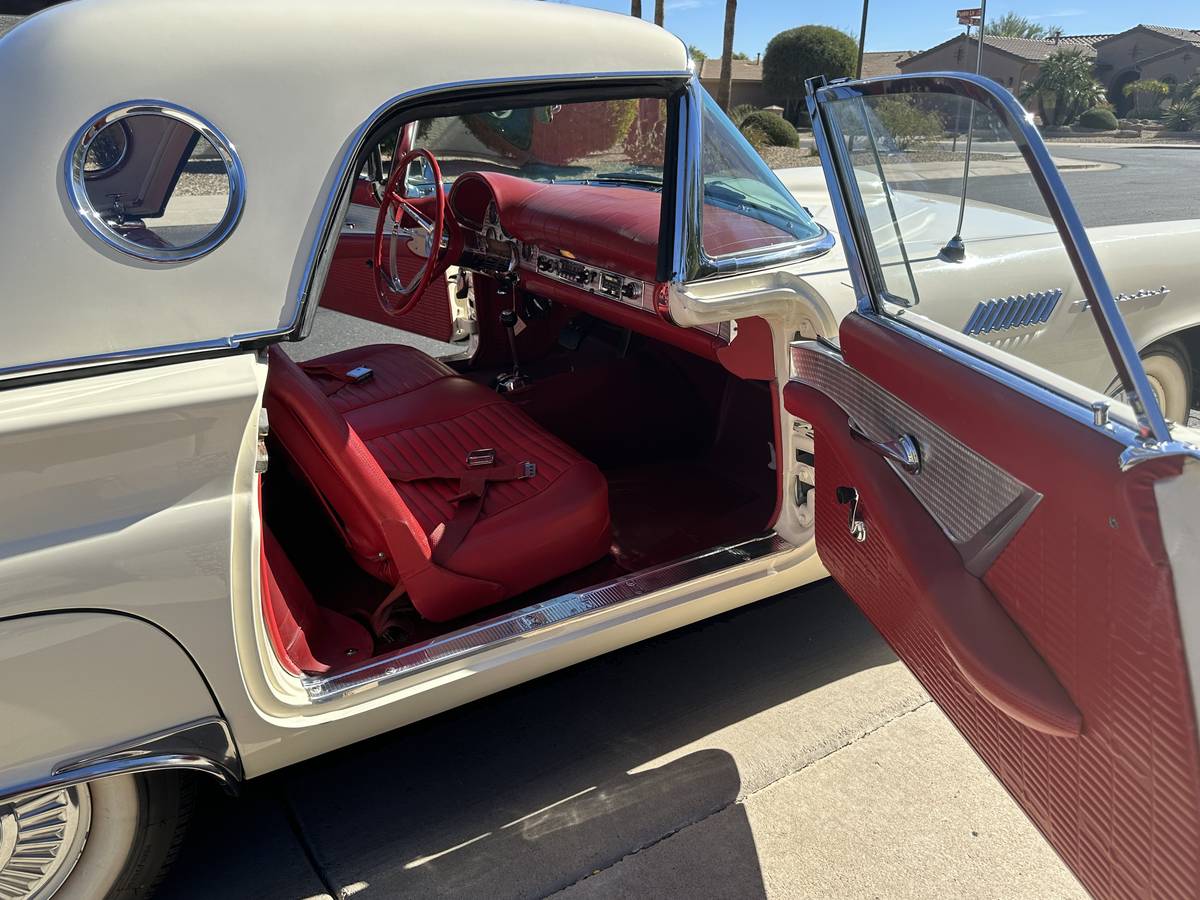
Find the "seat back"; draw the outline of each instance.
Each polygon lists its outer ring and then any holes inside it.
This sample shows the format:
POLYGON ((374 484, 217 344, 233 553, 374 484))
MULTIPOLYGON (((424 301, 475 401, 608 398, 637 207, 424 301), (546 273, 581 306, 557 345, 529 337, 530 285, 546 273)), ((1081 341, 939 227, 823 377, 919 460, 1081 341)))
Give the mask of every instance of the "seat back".
POLYGON ((308 375, 277 346, 269 348, 269 369, 264 401, 272 430, 327 508, 354 558, 364 570, 393 585, 400 579, 404 565, 395 558, 399 549, 409 559, 429 560, 431 553, 428 539, 403 500, 361 439, 308 375), (399 523, 388 528, 383 523, 399 523), (398 541, 408 546, 397 548, 398 541))

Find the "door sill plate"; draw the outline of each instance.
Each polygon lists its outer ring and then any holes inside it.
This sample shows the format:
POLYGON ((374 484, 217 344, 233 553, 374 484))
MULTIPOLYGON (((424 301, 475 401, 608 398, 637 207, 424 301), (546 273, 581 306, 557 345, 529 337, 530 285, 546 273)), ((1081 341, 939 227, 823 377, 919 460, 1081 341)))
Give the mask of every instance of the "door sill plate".
POLYGON ((606 582, 578 592, 571 592, 375 658, 358 667, 321 677, 306 678, 302 682, 311 702, 324 702, 372 688, 465 657, 509 643, 580 617, 613 607, 642 596, 750 561, 792 549, 792 545, 773 532, 746 541, 711 549, 702 553, 606 582))

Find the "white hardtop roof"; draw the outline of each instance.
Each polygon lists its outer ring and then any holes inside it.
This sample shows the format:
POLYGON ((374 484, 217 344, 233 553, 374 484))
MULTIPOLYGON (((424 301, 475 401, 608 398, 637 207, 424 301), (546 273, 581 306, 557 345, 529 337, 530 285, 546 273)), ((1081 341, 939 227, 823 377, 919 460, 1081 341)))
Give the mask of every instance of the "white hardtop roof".
POLYGON ((687 72, 688 56, 679 38, 632 17, 533 0, 442 0, 429 6, 385 0, 77 0, 33 15, 0 40, 0 188, 5 214, 0 229, 0 372, 51 361, 119 353, 287 328, 296 318, 296 299, 325 208, 352 135, 375 111, 397 96, 451 83, 598 74, 687 72), (245 169, 246 197, 242 220, 228 240, 209 255, 183 264, 146 263, 101 247, 70 208, 62 178, 68 144, 79 128, 108 107, 136 100, 159 100, 185 107, 212 123, 235 148, 245 169))

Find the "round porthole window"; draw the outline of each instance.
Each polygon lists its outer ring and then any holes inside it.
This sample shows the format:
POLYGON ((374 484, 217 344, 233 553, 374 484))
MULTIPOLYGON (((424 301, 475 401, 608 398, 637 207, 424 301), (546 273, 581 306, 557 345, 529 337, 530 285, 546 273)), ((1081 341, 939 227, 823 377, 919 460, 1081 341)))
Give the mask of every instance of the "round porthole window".
POLYGON ((87 123, 74 137, 67 156, 66 184, 72 205, 89 230, 110 246, 141 259, 168 262, 195 258, 212 250, 228 237, 239 220, 244 201, 244 174, 233 147, 216 128, 189 110, 159 102, 145 101, 111 107, 87 123))

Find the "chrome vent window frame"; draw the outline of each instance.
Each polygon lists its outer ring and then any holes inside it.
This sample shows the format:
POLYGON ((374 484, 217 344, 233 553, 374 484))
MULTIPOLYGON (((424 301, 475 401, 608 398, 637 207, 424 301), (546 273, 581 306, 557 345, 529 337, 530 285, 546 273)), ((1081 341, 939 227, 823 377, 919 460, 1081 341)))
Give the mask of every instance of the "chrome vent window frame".
MULTIPOLYGON (((865 239, 857 223, 866 222, 862 197, 852 176, 852 165, 844 144, 836 138, 822 104, 891 94, 940 93, 962 96, 989 109, 1003 121, 1026 164, 1062 240, 1073 269, 1086 296, 1096 299, 1092 308, 1100 333, 1136 417, 1134 443, 1143 448, 1173 444, 1167 423, 1155 399, 1134 344, 1075 207, 1041 137, 1013 95, 990 79, 969 74, 948 72, 826 83, 823 78, 809 79, 807 102, 814 129, 814 138, 822 157, 832 163, 825 173, 840 231, 858 246, 845 250, 860 312, 871 317, 888 318, 874 301, 883 291, 879 263, 870 240, 865 239), (854 217, 844 205, 848 202, 856 208, 854 217)), ((1093 411, 1078 398, 1064 398, 1078 404, 1089 421, 1093 411)), ((1029 376, 1007 372, 1007 383, 1029 376)), ((940 350, 952 345, 931 338, 940 350)), ((957 347, 965 357, 970 351, 957 347)))
POLYGON ((217 127, 194 111, 180 105, 162 100, 137 100, 114 104, 92 117, 78 129, 69 142, 65 156, 64 183, 70 205, 90 233, 106 246, 134 258, 155 263, 177 263, 195 259, 211 253, 227 240, 238 225, 244 209, 246 193, 245 172, 234 145, 217 127), (107 128, 130 118, 143 115, 156 115, 175 120, 192 128, 217 151, 226 169, 229 194, 223 216, 204 237, 188 245, 166 248, 155 248, 130 240, 108 224, 104 216, 91 202, 86 183, 99 173, 88 173, 84 165, 94 140, 107 128))
MULTIPOLYGON (((702 86, 697 75, 692 75, 680 100, 681 107, 677 122, 676 191, 674 197, 673 246, 668 281, 680 289, 691 283, 817 258, 829 252, 837 244, 835 235, 817 222, 819 233, 809 240, 789 242, 748 252, 711 256, 703 247, 703 213, 704 201, 703 168, 702 86)), ((790 194, 780 181, 779 188, 790 194)))

